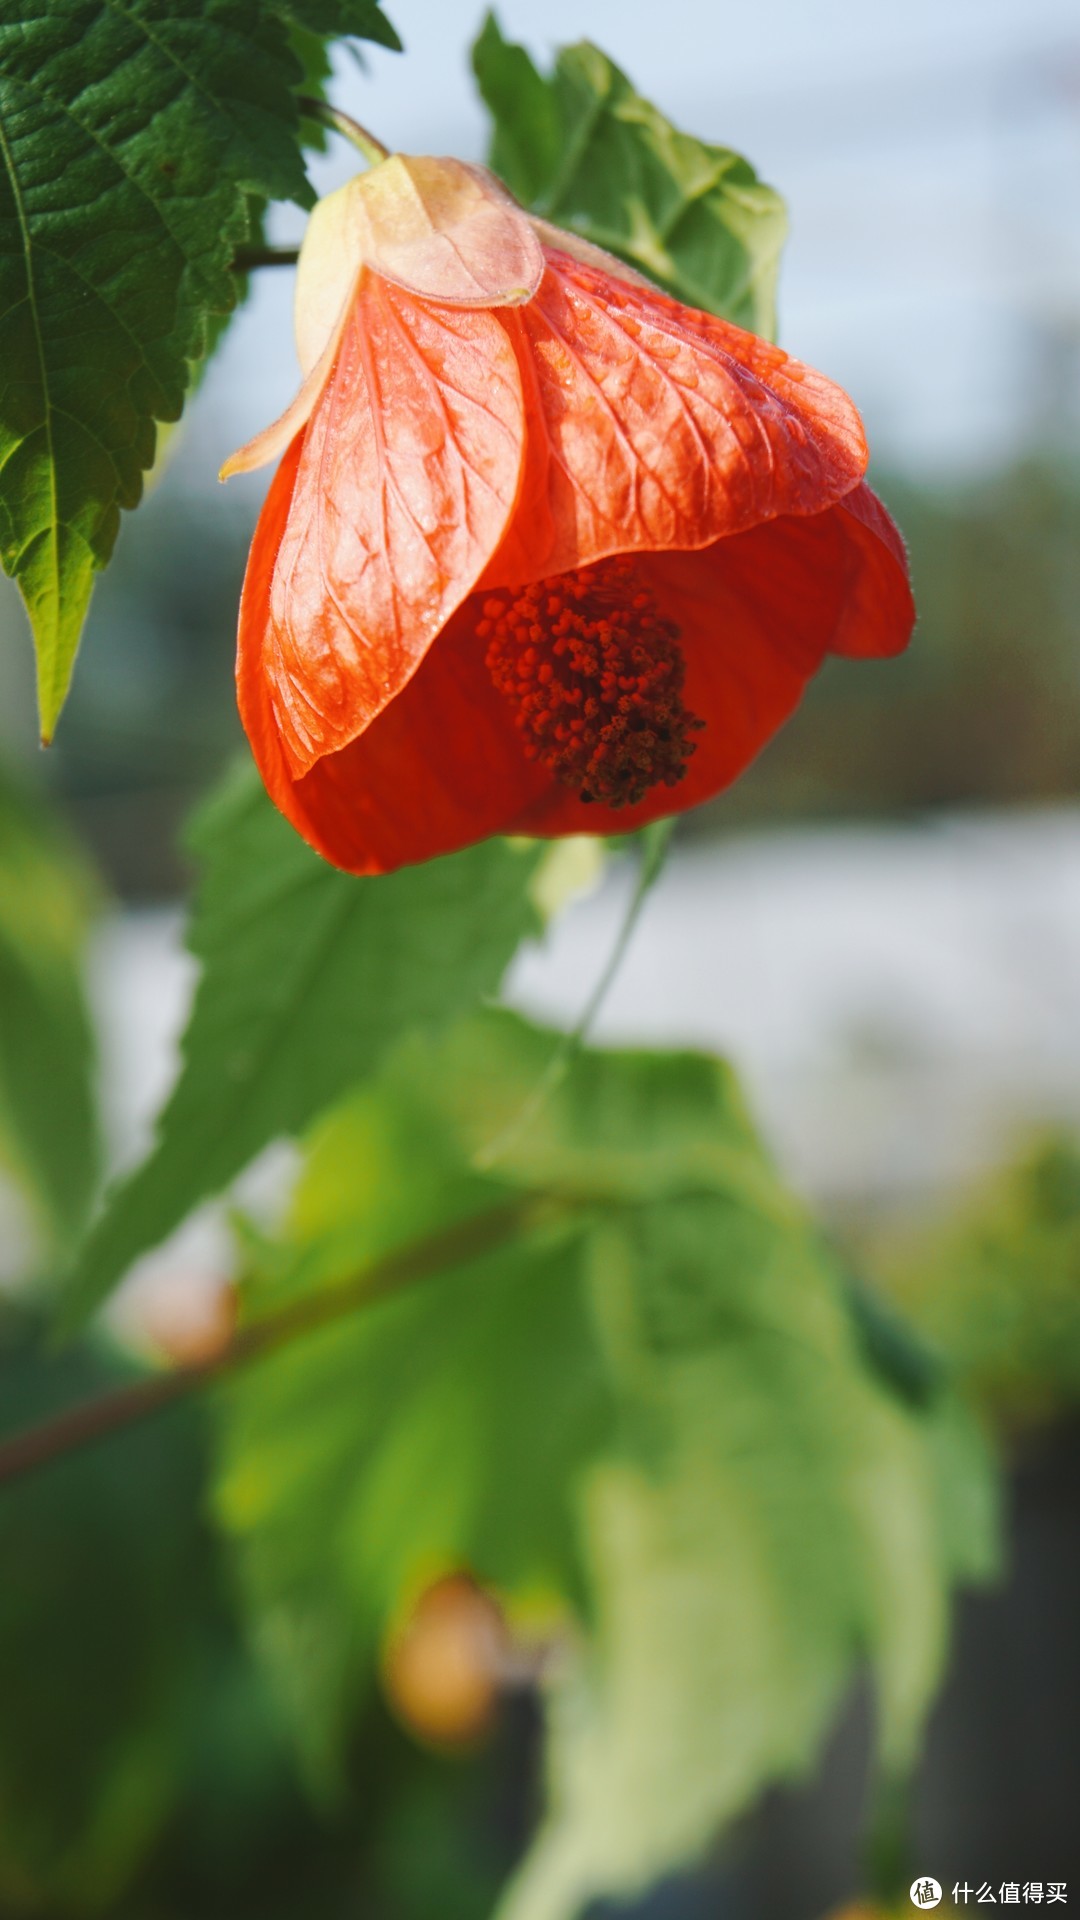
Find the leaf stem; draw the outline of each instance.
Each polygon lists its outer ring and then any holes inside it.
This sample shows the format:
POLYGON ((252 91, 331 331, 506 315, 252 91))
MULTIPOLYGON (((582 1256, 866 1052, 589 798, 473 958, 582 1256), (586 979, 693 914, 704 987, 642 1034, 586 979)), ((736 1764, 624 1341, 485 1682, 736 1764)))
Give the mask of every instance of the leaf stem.
POLYGON ((298 104, 303 115, 323 124, 345 137, 373 166, 390 157, 389 150, 374 136, 350 116, 328 102, 307 95, 298 97, 298 104))
POLYGON ((612 950, 574 1028, 560 1036, 544 1070, 519 1110, 494 1138, 474 1154, 474 1166, 486 1172, 500 1160, 541 1111, 551 1093, 559 1085, 587 1041, 594 1022, 621 967, 648 896, 662 871, 675 823, 671 818, 650 824, 640 832, 641 857, 636 885, 612 950))
POLYGON ((299 248, 265 247, 239 248, 231 264, 233 273, 245 273, 262 267, 283 266, 292 266, 297 263, 299 256, 299 248))
POLYGON ((130 1382, 71 1408, 0 1443, 0 1486, 19 1480, 38 1469, 156 1414, 184 1397, 299 1338, 330 1325, 417 1282, 491 1251, 543 1217, 552 1197, 533 1195, 490 1209, 389 1255, 341 1284, 307 1296, 239 1329, 219 1351, 208 1358, 130 1382))

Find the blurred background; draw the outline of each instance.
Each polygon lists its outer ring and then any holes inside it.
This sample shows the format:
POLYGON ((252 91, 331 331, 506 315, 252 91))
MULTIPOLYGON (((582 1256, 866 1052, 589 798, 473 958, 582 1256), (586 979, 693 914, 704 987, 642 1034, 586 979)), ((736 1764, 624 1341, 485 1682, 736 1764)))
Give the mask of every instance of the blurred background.
MULTIPOLYGON (((792 221, 780 303, 782 344, 844 384, 865 413, 875 479, 909 541, 921 624, 908 657, 872 671, 831 663, 799 715, 737 789, 686 822, 597 1026, 598 1038, 694 1042, 732 1055, 779 1160, 839 1240, 947 1356, 998 1433, 1010 1464, 1010 1567, 1003 1587, 964 1606, 953 1675, 937 1714, 917 1797, 918 1868, 944 1882, 1066 1879, 1080 1867, 1076 1615, 1080 1360, 1080 301, 1080 25, 1073 0, 913 0, 901 7, 774 0, 769 10, 638 0, 502 0, 500 24, 545 63, 554 43, 592 37, 679 126, 740 149, 787 198, 792 221)), ((97 937, 93 974, 114 1160, 134 1159, 170 1074, 193 974, 182 952, 183 817, 240 743, 231 685, 235 601, 265 475, 216 486, 221 459, 282 408, 295 386, 288 271, 258 275, 95 599, 70 705, 52 751, 36 752, 29 638, 14 590, 0 582, 0 750, 7 765, 48 788, 93 856, 111 900, 97 937)), ((725 1847, 711 1872, 656 1896, 650 1914, 813 1916, 851 1896, 869 1735, 866 1702, 855 1700, 815 1784, 774 1797, 725 1847)), ((409 52, 341 59, 333 97, 395 148, 482 157, 486 127, 466 59, 480 17, 457 0, 397 0, 388 8, 409 52)), ((516 969, 511 994, 528 1010, 573 1021, 616 938, 632 879, 617 864, 516 969)), ((208 1220, 187 1231, 184 1271, 215 1270, 219 1230, 208 1220)), ((320 192, 350 173, 341 145, 311 163, 320 192)), ((278 208, 272 238, 295 242, 303 216, 278 208)), ((502 1731, 527 1776, 528 1727, 502 1731)), ((159 1274, 176 1272, 176 1247, 156 1257, 159 1274)))

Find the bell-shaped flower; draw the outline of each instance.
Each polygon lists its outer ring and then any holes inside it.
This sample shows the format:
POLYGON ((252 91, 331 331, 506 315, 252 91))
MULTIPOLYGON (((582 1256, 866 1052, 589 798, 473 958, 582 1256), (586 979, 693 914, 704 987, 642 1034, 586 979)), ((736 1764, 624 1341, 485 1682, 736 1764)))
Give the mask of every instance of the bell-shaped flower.
POLYGON ((790 714, 825 655, 885 656, 904 648, 914 619, 903 545, 889 516, 863 480, 868 455, 859 416, 842 389, 762 339, 679 303, 606 254, 527 215, 488 172, 454 161, 392 156, 320 203, 312 216, 298 268, 296 318, 303 387, 287 414, 227 463, 226 476, 283 455, 254 536, 241 605, 237 678, 241 715, 269 794, 302 834, 334 864, 361 873, 383 872, 501 833, 536 835, 625 831, 698 804, 731 783, 790 714))

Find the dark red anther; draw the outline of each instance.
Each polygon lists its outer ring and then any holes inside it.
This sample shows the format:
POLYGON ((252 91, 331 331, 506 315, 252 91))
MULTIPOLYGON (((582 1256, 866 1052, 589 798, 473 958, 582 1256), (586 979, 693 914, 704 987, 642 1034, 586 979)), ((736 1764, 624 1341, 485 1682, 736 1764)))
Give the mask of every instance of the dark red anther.
POLYGON ((682 704, 685 667, 677 626, 659 616, 654 598, 631 558, 617 555, 588 567, 486 599, 477 632, 487 643, 485 661, 496 687, 511 703, 526 757, 539 760, 582 800, 618 807, 636 804, 657 784, 673 787, 681 780, 696 744, 690 736, 705 724, 682 704))

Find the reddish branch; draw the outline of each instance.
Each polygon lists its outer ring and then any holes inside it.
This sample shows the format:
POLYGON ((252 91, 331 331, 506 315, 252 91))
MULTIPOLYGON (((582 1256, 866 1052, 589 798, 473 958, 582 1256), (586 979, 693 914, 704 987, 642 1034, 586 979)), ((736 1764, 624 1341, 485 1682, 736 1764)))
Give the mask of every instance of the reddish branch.
POLYGON ((0 1442, 0 1486, 145 1419, 217 1379, 271 1353, 292 1340, 321 1329, 416 1282, 472 1260, 501 1245, 536 1220, 544 1203, 533 1199, 515 1201, 473 1217, 388 1256, 342 1284, 296 1301, 240 1330, 211 1357, 131 1382, 87 1401, 0 1442))

